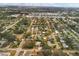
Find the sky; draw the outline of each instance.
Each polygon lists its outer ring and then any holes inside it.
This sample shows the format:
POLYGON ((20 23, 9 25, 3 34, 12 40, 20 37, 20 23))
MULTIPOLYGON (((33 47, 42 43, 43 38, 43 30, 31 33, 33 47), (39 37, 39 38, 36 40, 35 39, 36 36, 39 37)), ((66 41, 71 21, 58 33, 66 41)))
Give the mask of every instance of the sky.
POLYGON ((79 0, 0 0, 0 6, 5 5, 3 6, 8 5, 14 5, 17 6, 15 5, 24 6, 49 6, 62 7, 79 7, 79 0))
POLYGON ((59 7, 79 7, 79 3, 0 3, 0 6, 12 5, 15 6, 46 6, 59 7))
POLYGON ((79 3, 57 3, 59 4, 54 4, 54 6, 61 7, 79 7, 79 3))
POLYGON ((21 3, 65 3, 63 2, 68 3, 72 3, 70 2, 75 3, 79 3, 79 0, 0 0, 1 3, 7 3, 5 2, 12 3, 18 3, 16 2, 21 3))

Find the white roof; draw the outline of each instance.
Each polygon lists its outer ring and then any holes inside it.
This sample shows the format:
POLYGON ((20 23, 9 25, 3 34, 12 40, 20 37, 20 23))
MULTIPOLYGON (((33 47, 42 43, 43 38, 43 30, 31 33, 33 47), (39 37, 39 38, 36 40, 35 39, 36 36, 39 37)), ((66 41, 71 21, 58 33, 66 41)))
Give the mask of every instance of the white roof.
POLYGON ((64 42, 63 45, 63 47, 66 48, 68 48, 68 44, 67 46, 64 42))
POLYGON ((36 42, 35 46, 36 45, 40 45, 42 43, 40 42, 36 42))
POLYGON ((59 33, 57 30, 54 32, 59 33))

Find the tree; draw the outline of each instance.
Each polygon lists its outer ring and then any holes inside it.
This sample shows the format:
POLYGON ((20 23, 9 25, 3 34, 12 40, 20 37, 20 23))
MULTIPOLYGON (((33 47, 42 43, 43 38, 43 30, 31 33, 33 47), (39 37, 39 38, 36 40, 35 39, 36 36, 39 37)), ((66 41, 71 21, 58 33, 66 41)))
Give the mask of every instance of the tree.
POLYGON ((51 50, 49 49, 47 50, 43 50, 43 55, 46 56, 51 56, 52 54, 51 50))
POLYGON ((15 36, 10 33, 6 32, 2 34, 2 37, 8 41, 11 42, 15 41, 15 36))
POLYGON ((23 46, 23 48, 31 49, 35 46, 35 42, 32 40, 25 40, 25 42, 23 46))
POLYGON ((47 45, 48 44, 43 44, 43 49, 50 49, 52 48, 47 45))
POLYGON ((31 32, 27 32, 29 33, 25 33, 24 37, 27 38, 30 36, 31 36, 31 32))
POLYGON ((0 32, 0 41, 2 38, 2 34, 0 32))
POLYGON ((14 33, 17 34, 22 34, 24 32, 23 28, 20 27, 20 25, 17 25, 15 28, 14 33))

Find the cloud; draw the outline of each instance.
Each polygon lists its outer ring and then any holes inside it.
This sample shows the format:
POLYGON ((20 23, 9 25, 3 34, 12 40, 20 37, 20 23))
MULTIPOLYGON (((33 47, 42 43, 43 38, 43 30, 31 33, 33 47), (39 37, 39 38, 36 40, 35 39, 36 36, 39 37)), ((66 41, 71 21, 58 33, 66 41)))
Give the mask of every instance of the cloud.
POLYGON ((0 5, 5 5, 3 6, 7 5, 20 6, 46 6, 59 7, 79 7, 79 3, 0 3, 0 5))
POLYGON ((79 3, 57 3, 59 4, 55 4, 54 6, 61 7, 79 7, 79 3))

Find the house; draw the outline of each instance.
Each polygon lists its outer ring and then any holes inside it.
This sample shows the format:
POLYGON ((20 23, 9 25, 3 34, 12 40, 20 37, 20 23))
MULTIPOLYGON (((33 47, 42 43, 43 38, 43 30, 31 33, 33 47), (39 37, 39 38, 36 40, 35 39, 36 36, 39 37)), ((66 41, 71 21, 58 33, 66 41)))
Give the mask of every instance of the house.
POLYGON ((1 40, 0 43, 0 47, 2 47, 5 42, 6 44, 6 41, 5 40, 1 40))

